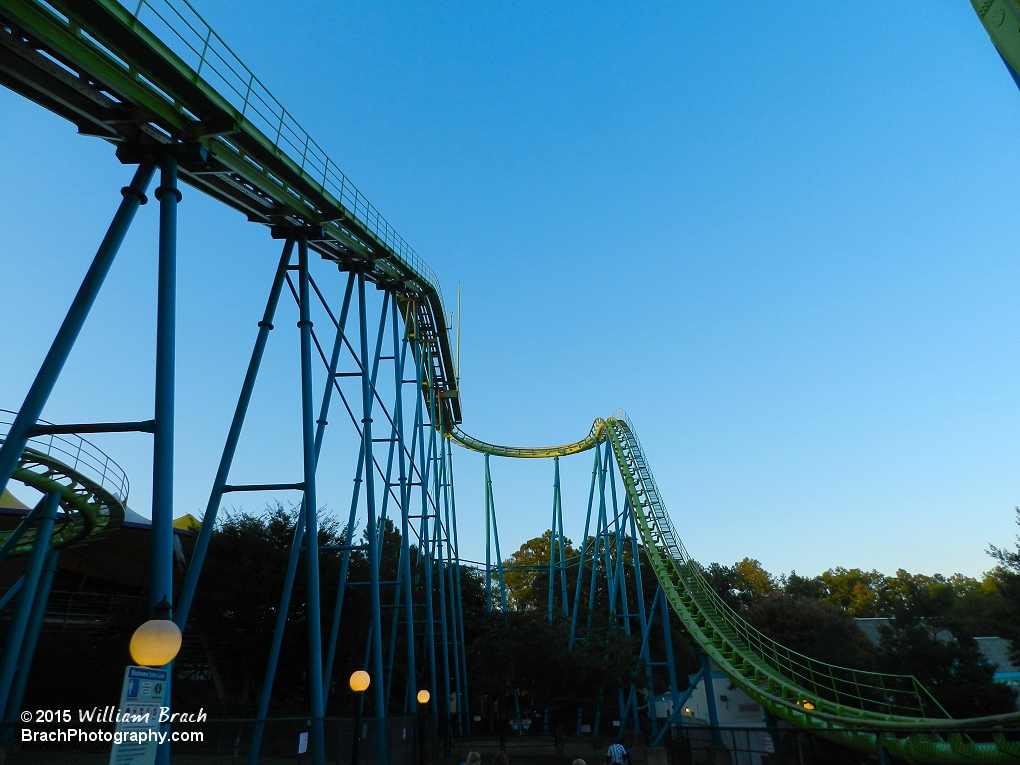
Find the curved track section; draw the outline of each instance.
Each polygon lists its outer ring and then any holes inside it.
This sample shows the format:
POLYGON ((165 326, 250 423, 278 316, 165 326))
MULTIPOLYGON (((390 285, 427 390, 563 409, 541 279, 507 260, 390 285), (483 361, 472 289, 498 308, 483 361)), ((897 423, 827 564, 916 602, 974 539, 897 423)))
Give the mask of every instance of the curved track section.
POLYGON ((538 447, 513 447, 490 444, 470 436, 455 427, 446 435, 453 441, 470 450, 495 456, 515 458, 548 458, 572 455, 592 449, 598 443, 605 440, 605 422, 601 419, 597 419, 593 422, 589 435, 582 440, 558 446, 538 447))
POLYGON ((638 520, 645 551, 674 611, 694 638, 731 681, 778 718, 858 748, 874 751, 878 734, 887 751, 912 763, 977 762, 1020 763, 1020 744, 996 735, 989 741, 976 741, 956 730, 1020 725, 1020 714, 961 720, 952 720, 913 676, 866 672, 819 662, 782 646, 748 624, 714 592, 676 534, 635 431, 624 412, 619 412, 605 421, 605 430, 638 520))
MULTIPOLYGON (((130 484, 123 470, 91 442, 75 435, 47 435, 30 438, 12 478, 42 493, 57 491, 63 495, 60 503, 64 513, 56 522, 49 542, 53 547, 65 547, 89 543, 119 528, 124 518, 130 484)), ((25 554, 30 550, 35 538, 35 528, 27 531, 13 550, 13 554, 25 554)), ((0 410, 0 444, 4 441, 15 413, 0 410)), ((13 530, 0 531, 0 545, 9 538, 13 530)))

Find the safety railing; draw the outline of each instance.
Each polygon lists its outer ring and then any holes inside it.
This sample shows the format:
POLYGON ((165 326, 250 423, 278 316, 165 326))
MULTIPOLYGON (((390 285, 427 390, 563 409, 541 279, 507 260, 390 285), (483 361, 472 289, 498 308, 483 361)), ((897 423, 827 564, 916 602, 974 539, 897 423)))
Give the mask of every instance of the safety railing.
MULTIPOLYGON (((699 565, 691 558, 674 529, 645 458, 638 436, 625 412, 618 410, 611 419, 623 425, 626 456, 631 464, 625 466, 637 480, 641 511, 647 515, 657 547, 664 552, 692 603, 708 621, 707 630, 720 633, 715 637, 739 649, 750 650, 762 663, 799 688, 810 693, 816 701, 825 700, 839 707, 881 715, 921 718, 946 714, 931 695, 913 676, 879 673, 836 666, 807 657, 776 642, 746 622, 711 586, 705 578, 699 565)), ((802 703, 810 700, 794 698, 791 702, 802 703)))
MULTIPOLYGON (((304 175, 337 200, 362 226, 441 296, 439 281, 432 269, 397 232, 346 176, 295 118, 210 26, 187 0, 118 0, 133 16, 193 70, 196 80, 200 79, 227 101, 249 125, 257 130, 300 168, 304 175)), ((220 137, 216 139, 229 144, 229 138, 220 137)), ((169 102, 174 100, 164 93, 169 102)))
MULTIPOLYGON (((67 468, 69 475, 77 474, 98 485, 126 507, 130 488, 127 476, 123 469, 99 448, 87 440, 76 435, 42 435, 31 437, 26 444, 26 448, 45 456, 67 468)), ((0 443, 5 441, 16 414, 7 410, 0 410, 0 443)), ((40 419, 39 424, 47 425, 52 424, 40 419)))

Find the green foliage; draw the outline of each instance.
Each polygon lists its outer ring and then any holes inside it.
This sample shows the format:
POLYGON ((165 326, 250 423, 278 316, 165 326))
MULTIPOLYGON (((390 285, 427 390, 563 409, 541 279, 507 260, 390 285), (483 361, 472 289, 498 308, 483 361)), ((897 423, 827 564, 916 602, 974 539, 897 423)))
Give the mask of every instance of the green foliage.
POLYGON ((852 616, 831 602, 786 594, 776 591, 752 605, 745 614, 748 622, 779 643, 808 657, 836 665, 858 669, 873 670, 877 661, 876 650, 857 626, 852 616))
MULTIPOLYGON (((504 569, 504 579, 507 589, 508 607, 515 610, 532 610, 544 612, 547 610, 548 589, 548 568, 550 560, 551 531, 547 529, 542 536, 527 541, 503 563, 504 569)), ((579 555, 580 551, 573 547, 570 539, 564 539, 564 554, 569 561, 579 555)), ((498 603, 499 599, 494 585, 494 601, 498 603)), ((557 549, 556 554, 557 564, 561 560, 557 549)), ((558 595, 555 602, 562 602, 558 595)), ((560 586, 557 580, 553 587, 560 586)))
POLYGON ((576 714, 577 707, 595 704, 601 690, 620 688, 630 683, 640 669, 636 643, 620 630, 609 628, 607 624, 593 625, 586 639, 569 646, 569 621, 559 618, 550 623, 545 616, 529 611, 491 613, 482 635, 469 645, 468 656, 473 692, 509 704, 515 690, 538 708, 548 708, 563 719, 576 714))
MULTIPOLYGON (((989 575, 1002 598, 1003 605, 1001 616, 1001 636, 1011 639, 1011 661, 1016 665, 1020 665, 1020 534, 1015 538, 1016 546, 1014 550, 1009 550, 990 545, 988 553, 997 561, 998 565, 989 575)), ((1020 507, 1015 508, 1017 523, 1020 526, 1020 507)))
POLYGON ((1016 694, 1011 687, 993 681, 995 668, 988 664, 973 637, 1004 636, 1014 640, 1014 662, 1020 658, 1020 552, 1020 543, 1016 552, 991 548, 990 552, 1001 565, 979 580, 971 577, 913 574, 901 569, 891 576, 860 569, 834 568, 810 578, 795 573, 777 578, 765 571, 756 560, 745 559, 729 567, 714 563, 702 569, 711 586, 753 625, 780 643, 807 656, 841 666, 914 675, 952 715, 966 717, 1014 711, 1016 694), (880 646, 872 646, 854 622, 855 617, 889 617, 890 627, 883 629, 880 646))
POLYGON ((711 587, 732 607, 738 611, 749 607, 776 590, 778 586, 777 580, 763 568, 759 561, 747 557, 731 566, 726 566, 716 563, 709 564, 702 572, 711 587))
POLYGON ((1008 713, 1016 710, 1016 691, 1010 686, 993 681, 994 669, 986 660, 974 640, 967 637, 955 638, 933 635, 932 629, 919 619, 907 618, 893 622, 892 628, 882 628, 881 653, 881 667, 883 671, 914 675, 951 716, 963 718, 1008 713))

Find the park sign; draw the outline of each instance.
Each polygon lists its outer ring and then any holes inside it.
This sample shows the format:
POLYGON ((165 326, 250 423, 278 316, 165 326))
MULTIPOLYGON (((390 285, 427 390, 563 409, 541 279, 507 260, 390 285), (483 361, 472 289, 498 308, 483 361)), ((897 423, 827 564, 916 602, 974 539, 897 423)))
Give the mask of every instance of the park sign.
POLYGON ((109 765, 153 765, 158 748, 161 713, 164 709, 169 683, 169 669, 164 669, 129 665, 126 669, 118 711, 113 745, 109 765))

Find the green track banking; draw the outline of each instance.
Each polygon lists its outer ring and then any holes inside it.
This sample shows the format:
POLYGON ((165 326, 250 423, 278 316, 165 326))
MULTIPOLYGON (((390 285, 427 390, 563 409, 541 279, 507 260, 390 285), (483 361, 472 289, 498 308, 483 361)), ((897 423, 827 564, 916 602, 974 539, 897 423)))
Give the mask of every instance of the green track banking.
MULTIPOLYGON (((426 263, 401 238, 186 0, 143 0, 128 7, 112 0, 0 0, 0 17, 6 38, 0 48, 0 82, 76 124, 80 133, 99 136, 116 145, 124 162, 136 161, 146 144, 195 143, 205 149, 202 159, 181 163, 181 180, 275 230, 299 227, 311 232, 309 246, 342 269, 359 268, 376 284, 398 291, 407 323, 426 347, 433 383, 422 394, 441 408, 445 435, 470 450, 512 458, 550 458, 580 453, 608 441, 638 520, 644 549, 671 606, 700 647, 732 681, 777 718, 857 748, 874 751, 878 737, 888 753, 912 763, 1020 763, 1020 745, 995 732, 977 741, 965 729, 1008 729, 1020 725, 1020 714, 952 721, 914 677, 862 672, 819 662, 780 646, 750 626, 713 592, 674 531, 634 428, 622 413, 594 423, 588 436, 574 443, 550 447, 499 447, 461 432, 461 406, 449 329, 438 280, 426 263)), ((1015 0, 972 0, 974 7, 1015 78, 1020 63, 1020 7, 1015 0)), ((89 509, 88 485, 66 483, 66 502, 79 502, 82 521, 68 539, 82 541, 115 527, 123 506, 89 509)), ((53 486, 60 472, 26 451, 23 478, 53 486)))
MULTIPOLYGON (((42 435, 31 438, 11 478, 43 494, 54 492, 61 494, 60 505, 63 512, 55 524, 50 539, 51 546, 62 548, 90 543, 118 529, 125 516, 129 485, 124 471, 92 443, 76 435, 42 435)), ((24 531, 10 552, 15 555, 28 554, 35 540, 35 526, 24 531)), ((0 411, 0 444, 4 441, 13 413, 0 411)), ((11 529, 0 532, 0 545, 7 542, 15 531, 11 529)))
POLYGON ((869 672, 823 663, 782 646, 751 626, 709 586, 698 563, 690 557, 672 524, 637 434, 625 413, 619 411, 610 418, 595 420, 588 436, 571 444, 549 447, 511 447, 488 444, 455 429, 446 435, 467 448, 496 456, 541 459, 581 452, 608 441, 636 516, 644 550, 673 610, 700 647, 730 680, 776 718, 813 731, 826 738, 864 751, 875 751, 879 736, 887 753, 911 763, 946 763, 961 762, 1020 763, 1020 743, 995 732, 976 741, 965 729, 1008 730, 1020 725, 1020 713, 968 719, 952 719, 914 676, 869 672))

